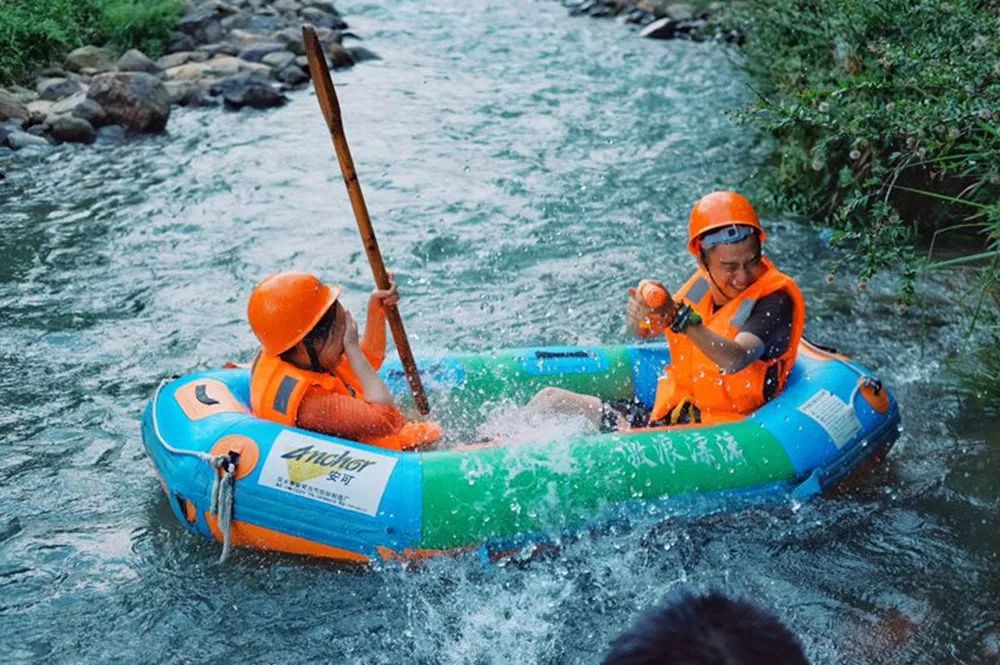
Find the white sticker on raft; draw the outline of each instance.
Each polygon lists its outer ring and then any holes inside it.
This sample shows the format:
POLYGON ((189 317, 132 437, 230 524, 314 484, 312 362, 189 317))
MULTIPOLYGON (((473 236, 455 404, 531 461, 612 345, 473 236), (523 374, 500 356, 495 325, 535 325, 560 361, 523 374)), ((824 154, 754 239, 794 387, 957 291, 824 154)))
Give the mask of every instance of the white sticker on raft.
POLYGON ((397 458, 352 448, 295 432, 285 431, 276 438, 259 477, 258 484, 372 516, 376 513, 397 458))
POLYGON ((852 407, 825 389, 821 389, 797 409, 817 422, 829 435, 838 449, 853 438, 861 428, 861 424, 856 416, 852 407))

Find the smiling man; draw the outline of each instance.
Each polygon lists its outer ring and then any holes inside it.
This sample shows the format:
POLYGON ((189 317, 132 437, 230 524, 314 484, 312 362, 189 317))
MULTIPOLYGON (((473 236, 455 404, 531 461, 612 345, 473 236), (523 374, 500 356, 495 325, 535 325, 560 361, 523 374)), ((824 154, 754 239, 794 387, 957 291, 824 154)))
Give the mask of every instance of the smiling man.
POLYGON ((550 387, 539 392, 532 401, 532 407, 564 413, 583 413, 606 431, 697 422, 707 424, 730 421, 745 417, 781 391, 793 366, 805 321, 805 303, 797 284, 761 254, 766 235, 749 200, 734 192, 722 191, 707 194, 695 204, 689 219, 689 251, 697 261, 697 270, 672 299, 662 283, 645 279, 630 294, 627 309, 628 328, 643 339, 664 334, 670 347, 671 361, 659 380, 653 408, 648 411, 637 399, 603 402, 596 397, 550 387), (643 295, 660 293, 659 299, 643 295))

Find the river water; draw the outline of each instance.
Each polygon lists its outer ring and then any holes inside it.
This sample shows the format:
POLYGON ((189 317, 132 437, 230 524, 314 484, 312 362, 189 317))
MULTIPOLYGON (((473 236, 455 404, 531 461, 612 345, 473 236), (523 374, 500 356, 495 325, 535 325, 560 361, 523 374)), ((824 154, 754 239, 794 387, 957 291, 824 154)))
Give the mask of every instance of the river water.
MULTIPOLYGON (((319 108, 309 92, 298 92, 283 109, 264 113, 177 110, 165 136, 54 152, 46 156, 0 155, 8 179, 0 184, 0 612, 0 660, 48 662, 597 662, 611 640, 643 610, 680 591, 720 588, 771 608, 800 635, 813 663, 988 663, 997 644, 999 418, 956 396, 945 363, 964 343, 952 295, 970 287, 956 274, 920 284, 933 315, 897 317, 892 274, 860 291, 850 279, 824 280, 832 254, 821 234, 786 220, 768 219, 770 257, 801 282, 810 308, 807 335, 842 349, 879 371, 901 400, 905 430, 886 462, 849 492, 809 504, 710 516, 662 518, 571 540, 523 561, 485 565, 475 554, 373 570, 342 569, 323 561, 240 550, 223 568, 215 565, 219 547, 189 535, 173 520, 140 441, 138 415, 161 377, 250 358, 255 346, 243 310, 252 285, 276 269, 308 269, 344 283, 354 312, 363 307, 371 279, 319 108)), ((686 212, 700 193, 739 185, 760 169, 768 145, 725 114, 750 98, 745 78, 725 46, 639 40, 615 22, 570 19, 558 3, 527 0, 342 2, 354 29, 385 59, 336 75, 349 139, 387 261, 399 276, 402 308, 416 353, 552 343, 612 343, 621 339, 623 291, 643 275, 678 284, 693 267, 684 250, 686 212)))

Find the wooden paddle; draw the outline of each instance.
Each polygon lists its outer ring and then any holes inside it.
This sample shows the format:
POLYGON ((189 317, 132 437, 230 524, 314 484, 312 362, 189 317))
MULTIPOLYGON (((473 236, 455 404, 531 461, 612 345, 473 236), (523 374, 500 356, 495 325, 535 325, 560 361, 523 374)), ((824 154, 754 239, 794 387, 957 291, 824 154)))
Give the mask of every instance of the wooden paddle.
MULTIPOLYGON (((377 285, 379 289, 388 289, 390 285, 389 279, 369 216, 355 169, 341 119, 340 107, 323 51, 315 31, 311 25, 303 25, 302 32, 311 75, 320 106, 330 133, 368 259, 377 285)), ((386 308, 386 314, 392 335, 418 410, 423 415, 429 414, 430 409, 408 341, 398 308, 394 305, 386 308)))

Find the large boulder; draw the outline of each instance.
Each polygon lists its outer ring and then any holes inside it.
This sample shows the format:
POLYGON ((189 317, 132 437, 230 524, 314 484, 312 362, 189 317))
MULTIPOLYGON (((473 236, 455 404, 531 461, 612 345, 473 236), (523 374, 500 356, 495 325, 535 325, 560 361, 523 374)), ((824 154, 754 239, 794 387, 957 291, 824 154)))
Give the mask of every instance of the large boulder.
POLYGON ((139 72, 121 72, 98 75, 91 82, 88 97, 103 108, 112 122, 119 124, 134 132, 160 132, 165 129, 170 112, 169 96, 163 84, 155 75, 139 72))
POLYGON ((210 89, 212 95, 221 96, 227 108, 238 109, 248 106, 254 108, 269 108, 282 105, 287 102, 287 97, 273 87, 267 78, 260 74, 252 72, 243 72, 217 82, 212 85, 210 89))
POLYGON ((52 121, 51 126, 51 134, 53 138, 60 142, 68 142, 89 144, 94 142, 96 135, 95 129, 85 120, 72 116, 59 116, 52 121))
POLYGON ((65 66, 68 71, 80 72, 86 69, 101 72, 115 70, 115 57, 111 51, 94 46, 84 46, 70 52, 65 61, 65 66))
POLYGON ((130 49, 123 54, 118 60, 117 65, 120 71, 144 72, 153 74, 158 73, 160 69, 158 65, 141 51, 137 49, 130 49))
POLYGON ((57 101, 71 96, 78 92, 82 89, 80 83, 74 80, 65 78, 46 78, 41 80, 35 85, 40 99, 50 101, 57 101))
POLYGON ((214 11, 196 11, 182 17, 175 26, 178 31, 189 36, 197 43, 212 43, 220 41, 223 36, 223 31, 218 13, 214 11))
POLYGON ((29 111, 25 105, 13 94, 5 90, 0 89, 0 123, 6 122, 7 120, 14 119, 22 122, 28 118, 29 111))
POLYGON ((93 100, 87 98, 73 109, 72 116, 85 120, 97 129, 110 123, 107 114, 102 107, 93 100))

